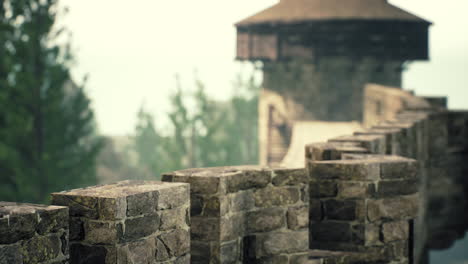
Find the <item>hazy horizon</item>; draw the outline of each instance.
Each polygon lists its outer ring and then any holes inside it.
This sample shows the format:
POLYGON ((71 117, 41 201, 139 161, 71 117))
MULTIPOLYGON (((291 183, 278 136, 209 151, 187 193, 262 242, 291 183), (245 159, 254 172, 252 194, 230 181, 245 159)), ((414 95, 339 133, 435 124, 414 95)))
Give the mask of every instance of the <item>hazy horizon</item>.
MULTIPOLYGON (((193 87, 195 69, 200 80, 204 82, 208 93, 218 99, 226 99, 232 92, 231 82, 239 71, 248 72, 251 68, 250 64, 235 62, 235 30, 234 23, 278 2, 270 0, 224 2, 211 0, 191 2, 176 0, 162 3, 148 0, 128 1, 116 0, 82 1, 63 0, 62 5, 69 7, 70 12, 61 21, 73 34, 72 43, 78 63, 72 71, 74 78, 78 80, 87 73, 89 77, 87 91, 92 100, 101 133, 111 135, 126 135, 133 132, 138 109, 144 103, 147 109, 156 114, 158 124, 164 122, 165 114, 169 109, 168 96, 176 87, 174 75, 179 73, 184 90, 193 87)), ((468 36, 462 33, 468 24, 462 13, 468 6, 468 2, 461 0, 438 1, 408 0, 392 0, 391 3, 433 22, 430 33, 430 50, 431 58, 429 62, 415 62, 410 64, 409 69, 404 75, 404 88, 413 89, 420 95, 430 95, 449 96, 449 107, 454 108, 468 108, 468 92, 466 88, 468 84, 468 36)))

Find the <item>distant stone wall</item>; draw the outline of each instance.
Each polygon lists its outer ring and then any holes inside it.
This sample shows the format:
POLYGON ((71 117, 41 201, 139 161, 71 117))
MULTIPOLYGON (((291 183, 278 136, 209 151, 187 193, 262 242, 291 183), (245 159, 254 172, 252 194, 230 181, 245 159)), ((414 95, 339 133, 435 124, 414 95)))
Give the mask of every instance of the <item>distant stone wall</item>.
POLYGON ((306 264, 427 264, 427 250, 447 248, 468 230, 468 117, 468 111, 448 111, 442 99, 425 100, 406 92, 378 85, 368 85, 365 91, 367 129, 356 133, 305 146, 306 168, 275 168, 251 166, 193 169, 172 172, 163 175, 163 182, 141 181, 127 181, 51 194, 54 207, 0 202, 0 263, 82 264, 87 263, 121 264, 174 263, 238 264, 243 263, 306 264))
MULTIPOLYGON (((358 132, 351 136, 345 136, 329 140, 329 143, 311 144, 306 147, 307 165, 311 174, 311 181, 317 181, 318 185, 310 187, 311 195, 317 190, 330 188, 338 183, 339 179, 323 182, 319 173, 315 173, 327 161, 337 167, 350 166, 345 159, 360 157, 362 165, 375 163, 377 158, 383 164, 391 157, 382 155, 397 155, 417 160, 418 177, 409 181, 401 179, 393 183, 382 181, 382 178, 374 178, 373 182, 378 190, 390 188, 394 195, 400 194, 399 200, 417 187, 420 199, 395 204, 391 209, 398 211, 401 216, 414 223, 409 241, 414 240, 414 245, 409 247, 408 257, 413 259, 413 263, 427 263, 427 250, 447 248, 457 239, 462 238, 468 228, 466 209, 467 209, 468 169, 466 162, 468 158, 468 111, 447 111, 440 99, 436 100, 425 100, 400 90, 377 85, 367 85, 365 95, 365 123, 369 129, 358 132), (409 219, 403 208, 409 204, 417 205, 419 217, 409 219), (373 155, 362 154, 367 152, 373 155)), ((335 192, 311 201, 311 218, 318 209, 312 206, 320 206, 323 214, 319 220, 337 218, 327 210, 326 200, 340 198, 338 189, 333 187, 335 192)), ((401 178, 408 173, 408 168, 403 169, 397 163, 393 163, 401 178)), ((372 252, 377 245, 366 247, 353 250, 372 252)), ((311 247, 316 248, 327 248, 323 243, 314 243, 311 239, 311 247)), ((332 248, 347 249, 336 241, 332 241, 332 248)), ((385 233, 381 224, 380 243, 385 243, 385 233)), ((370 220, 369 203, 367 203, 367 220, 370 220)), ((354 170, 348 170, 345 177, 349 177, 354 170)), ((335 175, 332 169, 326 176, 335 175)), ((340 208, 347 208, 342 200, 340 208)), ((372 194, 367 193, 369 199, 373 198, 372 194)), ((331 237, 324 236, 325 241, 331 237)), ((348 202, 348 206, 356 206, 348 202)), ((311 223, 311 233, 313 228, 311 223)))
POLYGON ((227 263, 299 263, 299 259, 308 257, 308 179, 304 169, 272 169, 264 167, 244 166, 185 170, 163 175, 163 181, 191 183, 191 245, 192 263, 208 264, 227 263))
POLYGON ((35 263, 46 264, 62 264, 69 263, 68 230, 68 208, 60 206, 50 206, 30 204, 22 204, 6 202, 0 202, 0 264, 35 263))

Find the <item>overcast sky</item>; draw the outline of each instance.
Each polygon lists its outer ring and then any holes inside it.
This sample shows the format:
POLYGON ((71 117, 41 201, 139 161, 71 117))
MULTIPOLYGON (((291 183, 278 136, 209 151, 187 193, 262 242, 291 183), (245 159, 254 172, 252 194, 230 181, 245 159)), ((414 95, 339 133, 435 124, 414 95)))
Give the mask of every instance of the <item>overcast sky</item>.
MULTIPOLYGON (((185 0, 61 0, 63 5, 69 7, 70 13, 61 21, 73 34, 72 41, 78 63, 72 71, 76 80, 89 73, 87 91, 92 100, 100 130, 103 134, 118 135, 126 135, 132 133, 135 123, 136 114, 142 103, 161 120, 169 109, 168 96, 175 87, 174 77, 177 72, 183 80, 183 88, 188 90, 193 87, 194 70, 197 69, 199 78, 206 84, 208 93, 220 99, 226 98, 232 91, 231 82, 238 71, 249 71, 249 65, 235 62, 235 32, 234 23, 278 2, 271 0, 240 0, 230 1, 208 0, 189 1, 185 0)), ((430 62, 413 62, 404 76, 404 87, 414 89, 420 94, 435 95, 448 95, 451 108, 468 108, 468 20, 465 16, 468 9, 468 0, 393 0, 392 3, 434 22, 430 32, 430 44, 431 58, 430 62)))

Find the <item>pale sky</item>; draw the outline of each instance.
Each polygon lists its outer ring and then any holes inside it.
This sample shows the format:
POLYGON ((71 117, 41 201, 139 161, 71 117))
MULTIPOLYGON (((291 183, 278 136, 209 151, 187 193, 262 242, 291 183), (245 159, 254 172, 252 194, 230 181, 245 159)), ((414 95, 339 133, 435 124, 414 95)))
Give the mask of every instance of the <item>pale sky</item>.
MULTIPOLYGON (((196 69, 199 77, 206 85, 209 93, 219 99, 227 98, 232 92, 231 83, 237 73, 250 71, 250 64, 242 64, 234 61, 235 53, 235 32, 234 23, 263 9, 276 3, 272 0, 242 0, 230 1, 208 0, 189 1, 175 0, 165 1, 153 0, 62 0, 62 5, 68 6, 71 12, 61 21, 73 34, 72 41, 78 63, 72 71, 74 78, 79 80, 85 73, 89 74, 87 91, 92 100, 100 130, 103 134, 114 135, 127 135, 133 132, 137 112, 142 103, 155 114, 158 122, 163 122, 165 114, 169 109, 168 96, 175 88, 174 76, 177 72, 182 78, 184 90, 193 89, 194 70, 196 69)), ((404 88, 414 89, 418 94, 431 95, 448 95, 451 108, 468 108, 468 20, 465 16, 468 9, 468 0, 390 0, 391 3, 434 22, 430 32, 430 62, 416 62, 411 64, 404 76, 404 88)))

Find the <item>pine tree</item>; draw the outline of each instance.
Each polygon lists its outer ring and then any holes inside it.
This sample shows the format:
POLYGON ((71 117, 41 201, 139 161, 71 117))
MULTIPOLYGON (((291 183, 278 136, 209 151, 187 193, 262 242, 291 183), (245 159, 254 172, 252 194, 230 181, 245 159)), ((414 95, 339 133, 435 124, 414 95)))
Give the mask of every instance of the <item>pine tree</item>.
POLYGON ((90 101, 87 97, 82 86, 76 86, 71 80, 69 70, 73 60, 69 46, 56 44, 64 31, 56 27, 56 20, 61 11, 56 0, 0 0, 0 200, 43 202, 47 201, 49 192, 87 185, 95 183, 95 159, 101 145, 100 140, 95 135, 93 112, 90 107, 90 101))

